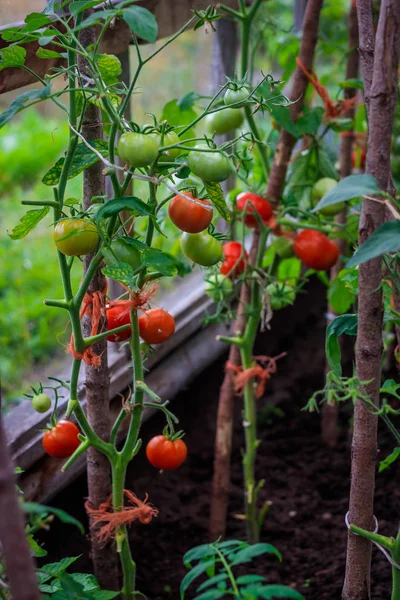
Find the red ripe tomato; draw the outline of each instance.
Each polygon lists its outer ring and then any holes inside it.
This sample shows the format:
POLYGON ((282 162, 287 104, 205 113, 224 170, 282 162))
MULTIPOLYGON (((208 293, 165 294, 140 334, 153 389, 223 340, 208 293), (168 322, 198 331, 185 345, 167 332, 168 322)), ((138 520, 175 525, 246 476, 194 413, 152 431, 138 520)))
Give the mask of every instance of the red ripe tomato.
POLYGON ((313 230, 303 230, 296 237, 293 248, 296 255, 307 267, 317 270, 326 270, 330 268, 336 263, 339 256, 339 250, 335 243, 319 231, 313 230))
MULTIPOLYGON (((107 329, 111 330, 121 326, 130 324, 130 313, 122 306, 115 306, 108 309, 107 312, 107 320, 108 324, 107 329)), ((131 328, 126 328, 128 329, 107 336, 107 340, 111 342, 120 342, 128 340, 131 336, 131 328)))
POLYGON ((258 213, 259 216, 264 223, 268 222, 273 213, 271 205, 267 200, 253 193, 247 192, 243 192, 237 196, 236 202, 238 210, 242 212, 246 210, 244 221, 247 226, 254 228, 258 227, 258 223, 257 218, 251 215, 258 213))
MULTIPOLYGON (((211 222, 213 214, 213 209, 209 210, 184 198, 183 196, 177 195, 172 200, 168 208, 168 213, 171 220, 180 230, 189 233, 199 233, 207 228, 211 222)), ((210 201, 206 200, 194 199, 199 203, 211 207, 210 201)), ((192 194, 185 191, 185 195, 194 198, 192 194)))
POLYGON ((45 450, 50 456, 58 458, 65 458, 71 456, 80 444, 80 440, 78 439, 79 429, 74 423, 66 420, 60 420, 52 429, 45 432, 43 439, 43 446, 45 450))
POLYGON ((226 275, 232 278, 237 277, 242 274, 245 270, 248 257, 246 250, 244 250, 240 242, 226 242, 223 246, 224 261, 220 268, 220 272, 224 275, 226 275))
POLYGON ((175 330, 175 321, 171 314, 164 310, 159 308, 151 309, 142 314, 139 318, 139 332, 142 339, 149 344, 158 344, 167 341, 173 334, 175 330))
POLYGON ((186 458, 187 454, 187 447, 185 443, 182 439, 170 440, 164 435, 158 435, 150 440, 146 448, 146 455, 150 463, 155 467, 162 470, 172 470, 177 468, 182 465, 186 458))

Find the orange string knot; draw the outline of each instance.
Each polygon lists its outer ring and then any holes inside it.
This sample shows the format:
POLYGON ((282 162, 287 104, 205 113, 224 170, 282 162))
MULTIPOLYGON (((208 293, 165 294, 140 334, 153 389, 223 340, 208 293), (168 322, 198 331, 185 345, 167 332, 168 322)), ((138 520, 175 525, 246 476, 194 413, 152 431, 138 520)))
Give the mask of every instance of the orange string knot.
POLYGON ((356 100, 355 97, 339 101, 335 103, 330 97, 327 88, 321 84, 317 76, 313 71, 309 72, 304 65, 299 57, 297 57, 296 62, 298 66, 319 95, 324 105, 325 112, 324 119, 326 121, 337 118, 347 113, 348 110, 353 107, 356 100))
POLYGON ((287 355, 285 352, 273 358, 265 355, 252 357, 255 362, 255 365, 243 371, 243 366, 235 365, 228 360, 225 366, 226 369, 234 371, 234 380, 235 390, 238 395, 242 394, 247 383, 254 378, 257 382, 256 389, 256 398, 260 398, 264 394, 266 383, 277 370, 276 361, 287 355))
POLYGON ((151 504, 147 502, 149 494, 145 494, 145 498, 142 502, 133 492, 124 489, 123 494, 128 499, 129 506, 123 506, 120 511, 115 511, 112 502, 112 496, 109 497, 107 501, 101 504, 98 509, 91 509, 87 500, 85 506, 86 511, 90 518, 92 528, 104 523, 94 534, 98 543, 102 546, 106 545, 111 539, 113 539, 118 528, 122 526, 128 526, 132 523, 137 520, 143 524, 149 524, 153 517, 157 517, 160 511, 151 504))
POLYGON ((141 309, 144 310, 149 308, 148 304, 150 300, 158 290, 159 286, 157 283, 147 282, 140 290, 133 292, 127 288, 124 288, 129 292, 130 300, 117 300, 108 303, 108 309, 117 306, 122 307, 122 309, 118 316, 119 320, 123 321, 124 317, 133 310, 141 309))

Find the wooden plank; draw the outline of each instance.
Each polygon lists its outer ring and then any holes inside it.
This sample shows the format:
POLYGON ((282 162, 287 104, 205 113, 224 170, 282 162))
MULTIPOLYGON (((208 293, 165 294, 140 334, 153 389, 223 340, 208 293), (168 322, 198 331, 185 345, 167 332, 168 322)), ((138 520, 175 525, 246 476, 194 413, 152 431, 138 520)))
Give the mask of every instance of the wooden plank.
MULTIPOLYGON (((210 0, 142 0, 139 4, 155 14, 159 28, 158 37, 162 38, 170 36, 178 30, 191 18, 193 9, 199 10, 207 8, 210 0)), ((128 47, 132 39, 131 32, 125 22, 118 19, 113 26, 108 29, 103 40, 101 51, 112 54, 122 54, 128 47)), ((10 67, 0 72, 0 94, 37 82, 36 78, 23 69, 10 67)), ((65 62, 63 59, 40 59, 35 56, 39 46, 37 42, 31 42, 24 45, 27 51, 26 66, 42 78, 53 68, 64 66, 65 62)), ((12 27, 22 26, 24 22, 20 21, 0 27, 0 33, 12 27)), ((236 6, 238 0, 228 0, 224 4, 236 6)), ((0 38, 0 49, 6 47, 8 43, 0 38)), ((48 49, 60 50, 49 45, 48 49)), ((112 0, 115 5, 120 0, 112 0)), ((54 26, 61 30, 60 25, 54 26)))

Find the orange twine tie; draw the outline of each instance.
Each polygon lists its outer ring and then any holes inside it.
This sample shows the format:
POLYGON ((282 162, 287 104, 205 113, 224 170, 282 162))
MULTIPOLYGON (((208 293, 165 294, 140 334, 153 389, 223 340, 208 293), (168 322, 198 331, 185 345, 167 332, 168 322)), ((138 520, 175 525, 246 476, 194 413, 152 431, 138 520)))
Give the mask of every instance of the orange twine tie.
POLYGON ((235 377, 235 390, 238 395, 242 394, 247 383, 252 379, 258 380, 256 388, 256 398, 260 398, 264 394, 266 383, 271 377, 271 375, 276 373, 277 371, 276 361, 287 355, 286 351, 273 358, 264 355, 260 356, 254 356, 252 360, 257 361, 252 367, 245 370, 243 370, 242 366, 235 365, 228 360, 224 368, 234 371, 235 377))

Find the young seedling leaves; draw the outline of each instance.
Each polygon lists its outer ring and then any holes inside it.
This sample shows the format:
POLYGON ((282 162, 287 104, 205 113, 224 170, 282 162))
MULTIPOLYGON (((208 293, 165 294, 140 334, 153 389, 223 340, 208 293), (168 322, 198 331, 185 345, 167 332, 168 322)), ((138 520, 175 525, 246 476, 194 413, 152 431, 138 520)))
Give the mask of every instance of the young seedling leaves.
POLYGON ((43 100, 49 97, 51 93, 51 85, 49 84, 44 87, 38 90, 30 90, 20 95, 12 101, 6 110, 0 114, 0 127, 7 123, 12 117, 23 109, 27 108, 26 103, 30 101, 34 101, 43 100))
POLYGON ((326 332, 326 337, 325 348, 326 354, 330 367, 334 374, 339 377, 342 375, 341 360, 341 352, 338 337, 343 334, 355 336, 357 335, 358 320, 357 314, 347 314, 336 317, 329 325, 326 332))
POLYGON ((6 47, 0 50, 0 71, 8 67, 20 67, 24 65, 26 56, 26 49, 20 46, 12 46, 6 47))
MULTIPOLYGON (((68 175, 68 180, 75 177, 88 168, 95 164, 100 160, 97 154, 90 149, 89 147, 82 143, 77 146, 68 175)), ((42 179, 42 183, 49 186, 56 186, 59 182, 65 158, 61 157, 56 163, 44 176, 42 179)), ((105 158, 108 154, 108 143, 103 140, 92 140, 87 142, 100 153, 105 158)))
POLYGON ((116 281, 129 288, 131 288, 133 282, 134 274, 134 270, 131 265, 121 262, 114 265, 107 266, 102 269, 102 273, 106 276, 116 281))
POLYGON ((130 197, 116 198, 109 201, 99 209, 95 216, 95 220, 98 222, 102 219, 111 217, 118 214, 119 212, 125 210, 134 212, 140 216, 153 216, 153 211, 149 206, 137 197, 132 196, 130 197))
POLYGON ((214 559, 210 559, 199 563, 187 573, 181 583, 180 590, 181 600, 184 600, 184 595, 186 591, 192 582, 214 564, 214 559))
POLYGON ((388 221, 381 226, 364 242, 351 258, 347 264, 347 267, 352 267, 363 263, 389 252, 394 252, 400 250, 400 221, 388 221))
POLYGON ((380 462, 379 467, 379 473, 380 473, 388 468, 397 460, 400 455, 400 447, 396 447, 389 456, 387 456, 384 460, 380 462))
POLYGON ((224 194, 221 185, 217 182, 203 182, 208 195, 212 203, 215 207, 221 216, 228 222, 229 222, 231 218, 229 210, 228 210, 224 194))
POLYGON ((228 578, 228 574, 226 573, 221 573, 202 583, 197 589, 198 592, 203 591, 203 590, 215 585, 219 584, 220 582, 224 581, 228 578))
POLYGON ((157 39, 158 31, 158 27, 157 22, 153 14, 148 10, 140 6, 132 6, 122 11, 122 17, 134 34, 138 37, 150 43, 154 43, 157 39))
POLYGON ((246 548, 237 552, 231 564, 234 565, 250 562, 254 557, 267 553, 273 554, 278 558, 281 563, 282 557, 280 553, 273 545, 265 543, 260 543, 258 544, 250 545, 246 548))
POLYGON ((343 179, 330 191, 321 199, 312 212, 318 212, 321 208, 341 202, 347 201, 366 195, 385 195, 385 192, 379 189, 377 181, 372 175, 364 174, 358 175, 351 175, 343 179))
POLYGON ((22 509, 26 512, 30 514, 39 514, 44 515, 53 514, 59 518, 63 523, 74 525, 79 529, 83 535, 85 531, 83 525, 76 519, 61 509, 56 508, 43 505, 37 503, 29 502, 23 502, 22 505, 22 509))
POLYGON ((217 554, 217 550, 210 544, 203 544, 192 549, 187 552, 184 556, 183 561, 185 566, 189 566, 192 561, 199 560, 211 557, 217 554))
POLYGON ((224 590, 216 589, 211 589, 213 590, 208 590, 205 592, 195 597, 195 600, 216 600, 227 596, 225 588, 224 590))
POLYGON ((51 207, 46 206, 40 209, 29 210, 26 214, 21 217, 19 224, 14 227, 12 231, 8 234, 11 239, 16 240, 22 239, 28 235, 48 213, 51 207))
POLYGON ((267 600, 272 600, 278 598, 284 598, 294 600, 304 600, 304 596, 295 590, 287 586, 276 584, 272 584, 261 587, 258 587, 256 592, 258 597, 267 600))

